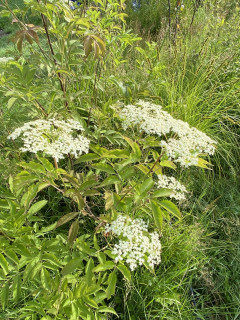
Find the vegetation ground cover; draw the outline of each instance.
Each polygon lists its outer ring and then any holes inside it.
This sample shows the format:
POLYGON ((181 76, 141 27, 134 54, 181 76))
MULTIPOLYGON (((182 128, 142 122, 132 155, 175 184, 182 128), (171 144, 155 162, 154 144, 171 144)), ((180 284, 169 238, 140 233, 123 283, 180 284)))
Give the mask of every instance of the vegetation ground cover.
POLYGON ((128 1, 105 1, 85 2, 73 11, 59 1, 29 1, 21 2, 1 1, 1 13, 0 28, 10 33, 0 38, 0 57, 13 57, 12 61, 0 65, 1 71, 1 203, 0 229, 1 243, 0 262, 2 319, 149 319, 238 319, 240 314, 239 303, 239 189, 239 4, 234 1, 195 1, 184 3, 177 1, 141 1, 137 9, 128 1), (217 142, 215 155, 204 159, 211 162, 213 166, 200 162, 203 167, 176 168, 173 162, 164 163, 155 134, 150 138, 133 127, 124 132, 117 110, 122 106, 137 103, 140 99, 161 106, 176 119, 181 119, 205 133, 217 142), (91 153, 75 158, 71 156, 59 161, 57 170, 51 157, 21 152, 22 143, 8 139, 9 134, 29 120, 58 118, 78 120, 91 142, 91 153), (104 233, 104 223, 110 223, 119 212, 146 220, 152 230, 157 228, 161 236, 162 262, 153 270, 142 265, 130 273, 128 264, 114 264, 110 250, 100 251, 114 241, 111 234, 104 233), (181 219, 174 199, 160 198, 158 205, 152 197, 156 177, 152 171, 173 175, 185 185, 189 193, 187 202, 178 204, 181 212, 181 219), (165 201, 174 200, 167 211, 165 201), (126 158, 132 160, 125 166, 126 158), (50 44, 45 32, 49 32, 50 44), (12 19, 18 20, 11 24, 12 19))

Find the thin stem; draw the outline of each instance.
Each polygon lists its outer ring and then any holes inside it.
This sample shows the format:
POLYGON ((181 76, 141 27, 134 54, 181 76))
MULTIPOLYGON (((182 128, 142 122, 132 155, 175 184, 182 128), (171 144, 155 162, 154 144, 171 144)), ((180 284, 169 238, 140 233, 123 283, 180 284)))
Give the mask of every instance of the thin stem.
POLYGON ((48 117, 48 113, 47 113, 42 105, 35 99, 37 108, 40 110, 41 110, 41 112, 45 115, 43 116, 48 117))
MULTIPOLYGON (((45 31, 47 38, 48 43, 51 53, 53 57, 55 66, 57 66, 58 65, 56 59, 54 57, 55 55, 51 41, 48 29, 47 22, 45 17, 41 12, 41 17, 45 31)), ((66 95, 66 89, 64 85, 63 81, 59 73, 57 71, 56 73, 59 80, 60 86, 64 96, 64 103, 66 108, 70 111, 69 109, 67 100, 66 95)), ((40 0, 37 0, 39 4, 40 4, 40 0)))
POLYGON ((56 169, 58 169, 58 164, 56 158, 52 158, 54 159, 54 164, 56 169))
MULTIPOLYGON (((98 71, 99 65, 99 61, 100 61, 98 58, 96 69, 94 80, 93 94, 94 100, 94 106, 96 106, 97 98, 96 84, 97 80, 98 71)), ((88 119, 87 126, 89 126, 90 118, 93 107, 92 105, 89 110, 88 119)))
POLYGON ((169 47, 170 49, 171 39, 171 5, 170 0, 168 0, 168 7, 169 15, 168 19, 169 29, 169 47))

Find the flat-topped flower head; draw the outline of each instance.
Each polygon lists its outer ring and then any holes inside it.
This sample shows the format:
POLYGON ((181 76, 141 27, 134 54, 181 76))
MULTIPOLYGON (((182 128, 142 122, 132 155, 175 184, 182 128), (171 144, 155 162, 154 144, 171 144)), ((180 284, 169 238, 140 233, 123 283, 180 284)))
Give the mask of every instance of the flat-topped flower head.
POLYGON ((26 123, 21 127, 16 129, 8 138, 14 140, 19 137, 23 140, 24 146, 20 150, 24 152, 30 151, 28 152, 36 153, 40 151, 54 158, 58 161, 64 158, 68 153, 76 157, 80 156, 83 152, 88 153, 89 149, 89 145, 90 141, 84 136, 79 134, 78 131, 84 131, 83 127, 81 126, 79 122, 74 120, 70 119, 66 121, 54 119, 30 121, 26 123))
POLYGON ((125 106, 119 111, 119 115, 122 120, 122 124, 125 131, 130 126, 135 126, 142 131, 149 135, 156 135, 160 137, 165 137, 165 140, 161 140, 161 145, 170 159, 180 164, 181 166, 186 167, 193 165, 198 165, 198 159, 201 154, 207 154, 212 155, 215 151, 215 146, 216 142, 214 141, 204 133, 193 127, 190 127, 188 123, 181 120, 174 119, 169 113, 163 110, 161 106, 148 102, 140 100, 136 105, 129 105, 125 106))
POLYGON ((105 231, 110 232, 119 237, 119 242, 113 246, 112 254, 116 255, 115 261, 117 262, 125 260, 129 265, 131 270, 135 270, 138 266, 147 263, 152 268, 157 265, 161 262, 161 244, 159 239, 159 235, 155 232, 151 233, 148 232, 148 225, 141 219, 132 219, 123 215, 119 215, 116 220, 106 226, 105 231))
POLYGON ((179 201, 187 200, 186 199, 186 195, 187 191, 184 185, 183 185, 172 176, 160 175, 158 175, 158 180, 156 183, 157 188, 165 188, 169 189, 173 191, 173 193, 168 196, 171 198, 173 198, 179 201))

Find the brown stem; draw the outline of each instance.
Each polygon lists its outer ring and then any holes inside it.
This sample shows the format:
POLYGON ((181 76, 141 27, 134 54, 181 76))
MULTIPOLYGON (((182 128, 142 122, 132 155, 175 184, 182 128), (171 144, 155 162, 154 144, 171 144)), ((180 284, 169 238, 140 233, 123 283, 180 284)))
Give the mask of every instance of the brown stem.
POLYGON ((56 158, 52 158, 54 159, 54 164, 56 169, 58 169, 58 164, 56 158))
POLYGON ((41 112, 45 115, 43 116, 48 117, 48 113, 47 113, 42 105, 35 99, 35 100, 37 104, 37 108, 41 110, 41 112))
MULTIPOLYGON (((41 17, 45 31, 47 38, 48 43, 51 53, 53 57, 55 66, 57 66, 58 65, 56 59, 54 57, 55 55, 51 41, 48 29, 47 22, 45 17, 41 12, 41 17)), ((64 85, 63 81, 59 73, 57 71, 56 73, 59 80, 60 86, 64 96, 64 103, 66 108, 70 111, 69 109, 67 100, 66 95, 66 89, 64 85)), ((40 4, 40 0, 37 0, 39 4, 40 4)))
MULTIPOLYGON (((97 98, 96 86, 97 78, 98 71, 99 65, 99 61, 100 61, 98 58, 96 69, 94 80, 93 96, 94 98, 94 106, 96 106, 97 98)), ((88 119, 87 126, 89 126, 90 118, 93 107, 91 106, 89 110, 88 119)))

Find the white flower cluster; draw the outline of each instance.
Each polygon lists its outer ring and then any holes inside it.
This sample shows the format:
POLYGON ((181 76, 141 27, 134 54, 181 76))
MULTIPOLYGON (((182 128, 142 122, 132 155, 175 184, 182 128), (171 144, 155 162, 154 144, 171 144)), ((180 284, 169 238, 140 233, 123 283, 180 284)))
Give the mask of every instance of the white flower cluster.
POLYGON ((10 61, 15 60, 11 57, 4 57, 0 58, 0 65, 2 63, 6 63, 10 61))
POLYGON ((135 270, 138 265, 142 265, 146 261, 152 269, 154 265, 158 265, 161 261, 161 245, 158 234, 156 232, 148 233, 148 227, 146 223, 141 219, 132 219, 123 215, 119 215, 117 219, 111 223, 111 225, 107 224, 105 231, 108 232, 112 232, 120 237, 119 243, 114 245, 112 252, 116 256, 115 260, 116 262, 124 260, 129 264, 131 270, 135 270))
POLYGON ((186 199, 186 195, 187 191, 184 185, 183 185, 172 176, 160 175, 158 175, 158 180, 156 184, 157 186, 157 188, 166 188, 171 190, 174 192, 168 197, 172 198, 177 199, 175 200, 181 201, 186 199))
POLYGON ((19 150, 25 152, 29 151, 35 153, 41 151, 51 156, 57 160, 55 161, 59 161, 59 159, 63 159, 65 155, 70 154, 77 157, 83 153, 83 152, 88 153, 89 149, 89 145, 90 141, 85 137, 76 133, 79 130, 84 131, 83 127, 76 121, 71 119, 64 121, 57 120, 53 118, 54 119, 31 121, 25 124, 21 127, 16 129, 8 138, 14 140, 20 136, 21 136, 24 143, 24 147, 19 150))
POLYGON ((161 145, 165 150, 169 158, 176 162, 180 163, 181 166, 186 167, 198 164, 198 158, 200 154, 205 153, 210 155, 214 154, 216 142, 211 139, 204 133, 193 127, 191 128, 188 123, 181 120, 174 119, 169 113, 163 110, 161 106, 140 100, 136 105, 127 105, 119 112, 120 118, 123 119, 123 127, 125 130, 132 125, 137 125, 142 130, 148 134, 153 134, 166 137, 167 134, 172 134, 169 139, 161 141, 161 145))

